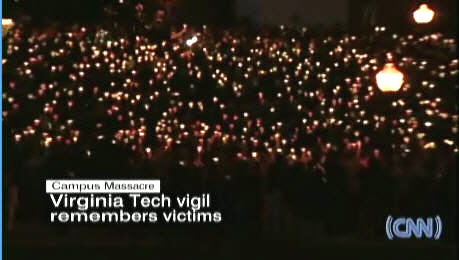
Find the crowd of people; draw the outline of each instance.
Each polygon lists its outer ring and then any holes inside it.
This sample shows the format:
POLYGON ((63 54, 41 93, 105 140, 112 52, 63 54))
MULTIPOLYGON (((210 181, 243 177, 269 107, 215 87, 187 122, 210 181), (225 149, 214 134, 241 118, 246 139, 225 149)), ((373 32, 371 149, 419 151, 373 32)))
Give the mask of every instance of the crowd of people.
POLYGON ((136 30, 126 33, 98 26, 53 27, 37 30, 23 27, 19 24, 8 33, 3 44, 2 83, 4 161, 8 184, 17 203, 10 203, 10 224, 22 208, 30 217, 33 207, 39 212, 45 202, 42 180, 48 178, 158 178, 162 180, 162 191, 173 193, 212 193, 217 206, 224 209, 223 222, 240 223, 276 230, 291 219, 306 219, 321 222, 327 232, 362 232, 368 235, 382 234, 384 218, 389 214, 443 214, 453 220, 456 214, 450 210, 455 204, 455 157, 458 151, 456 140, 458 117, 456 99, 458 67, 456 40, 440 33, 399 35, 380 25, 369 35, 313 34, 306 28, 281 27, 255 31, 241 29, 223 30, 207 26, 174 28, 172 36, 156 35, 157 30, 136 30), (398 93, 383 93, 378 88, 375 77, 387 61, 394 63, 407 79, 398 93))

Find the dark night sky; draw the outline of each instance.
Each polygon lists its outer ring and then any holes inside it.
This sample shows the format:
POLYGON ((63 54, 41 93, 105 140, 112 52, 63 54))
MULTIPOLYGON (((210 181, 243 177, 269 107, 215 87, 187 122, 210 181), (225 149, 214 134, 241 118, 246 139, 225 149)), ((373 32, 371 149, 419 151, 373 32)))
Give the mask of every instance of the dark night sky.
POLYGON ((374 9, 377 13, 377 23, 396 26, 400 24, 408 23, 412 21, 411 12, 415 9, 422 3, 427 3, 437 11, 437 23, 441 24, 444 28, 457 27, 457 0, 236 0, 237 4, 238 16, 247 17, 251 20, 263 24, 287 24, 292 21, 291 17, 296 14, 301 24, 308 25, 333 25, 338 23, 346 26, 353 22, 361 23, 362 16, 366 9, 365 6, 378 6, 374 9))
MULTIPOLYGON (((259 24, 269 24, 273 25, 290 24, 295 15, 299 24, 309 26, 320 25, 331 26, 337 24, 342 24, 344 29, 351 29, 376 24, 392 26, 394 28, 401 28, 405 25, 409 26, 412 22, 411 12, 422 3, 428 2, 437 12, 435 24, 453 31, 457 30, 457 0, 200 0, 198 5, 196 0, 167 0, 176 3, 182 8, 177 8, 180 17, 190 16, 191 20, 197 23, 209 23, 215 20, 232 21, 233 16, 222 10, 231 10, 232 1, 236 2, 237 17, 246 17, 259 24), (367 17, 371 17, 371 21, 368 21, 367 17)), ((100 17, 102 10, 102 3, 116 3, 120 0, 2 0, 3 10, 6 17, 14 17, 14 10, 18 9, 37 18, 54 17, 65 20, 74 18, 74 20, 90 19, 87 17, 100 17)), ((143 1, 148 2, 161 2, 166 0, 124 0, 127 2, 143 1)))
POLYGON ((319 24, 332 25, 336 23, 347 23, 348 19, 348 0, 316 0, 312 1, 304 0, 237 0, 238 12, 240 16, 246 16, 255 21, 260 23, 277 24, 285 24, 291 21, 291 17, 296 14, 298 17, 300 22, 304 24, 319 24))

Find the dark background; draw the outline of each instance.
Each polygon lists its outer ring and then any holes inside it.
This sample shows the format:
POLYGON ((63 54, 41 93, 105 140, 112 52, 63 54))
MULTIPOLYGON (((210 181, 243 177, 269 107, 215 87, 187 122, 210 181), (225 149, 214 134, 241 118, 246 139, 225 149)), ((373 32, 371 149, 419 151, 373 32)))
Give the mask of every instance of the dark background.
POLYGON ((327 0, 319 1, 297 0, 285 0, 281 1, 271 0, 135 0, 124 0, 123 5, 117 0, 44 0, 40 1, 32 0, 3 0, 3 8, 4 16, 16 18, 27 14, 35 24, 46 23, 55 20, 62 22, 75 22, 90 23, 107 18, 103 8, 111 7, 119 11, 122 15, 127 16, 134 13, 134 6, 140 2, 153 8, 161 6, 169 6, 171 11, 181 21, 193 24, 232 25, 243 22, 255 24, 292 24, 322 27, 338 26, 344 30, 357 31, 365 31, 375 25, 389 25, 393 31, 405 31, 416 28, 412 18, 412 11, 418 8, 421 3, 428 3, 430 7, 436 11, 435 21, 430 25, 431 29, 452 32, 457 31, 457 0, 430 0, 426 1, 416 0, 411 1, 389 0, 327 0))

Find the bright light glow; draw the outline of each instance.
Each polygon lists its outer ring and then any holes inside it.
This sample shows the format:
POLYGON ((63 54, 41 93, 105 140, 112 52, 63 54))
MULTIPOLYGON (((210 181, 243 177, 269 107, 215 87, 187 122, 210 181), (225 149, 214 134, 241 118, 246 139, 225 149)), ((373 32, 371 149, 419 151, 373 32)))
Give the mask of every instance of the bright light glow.
POLYGON ((414 20, 419 24, 426 24, 430 23, 433 19, 435 15, 435 12, 431 9, 429 8, 427 4, 422 4, 413 14, 414 20))
POLYGON ((193 38, 187 40, 186 43, 186 45, 190 47, 195 44, 198 40, 199 39, 195 36, 191 37, 193 38))
POLYGON ((398 70, 397 69, 393 63, 389 63, 384 66, 384 67, 376 76, 377 84, 380 90, 384 92, 397 92, 402 86, 404 82, 404 77, 403 73, 398 70))
POLYGON ((12 19, 3 19, 2 17, 2 37, 4 37, 9 29, 14 25, 14 23, 12 19))
POLYGON ((13 24, 13 20, 11 19, 3 19, 2 17, 2 26, 8 26, 13 24))

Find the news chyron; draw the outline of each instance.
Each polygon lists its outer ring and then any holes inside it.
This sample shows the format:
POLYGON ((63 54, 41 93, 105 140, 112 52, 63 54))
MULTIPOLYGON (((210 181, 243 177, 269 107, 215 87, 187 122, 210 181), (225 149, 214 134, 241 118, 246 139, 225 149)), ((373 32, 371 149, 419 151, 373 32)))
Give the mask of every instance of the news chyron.
POLYGON ((223 219, 222 212, 212 209, 212 199, 210 194, 185 194, 170 196, 161 192, 161 184, 159 180, 46 180, 46 192, 49 196, 51 207, 49 214, 49 222, 56 224, 78 224, 82 223, 99 224, 132 224, 173 223, 221 223, 223 219))

